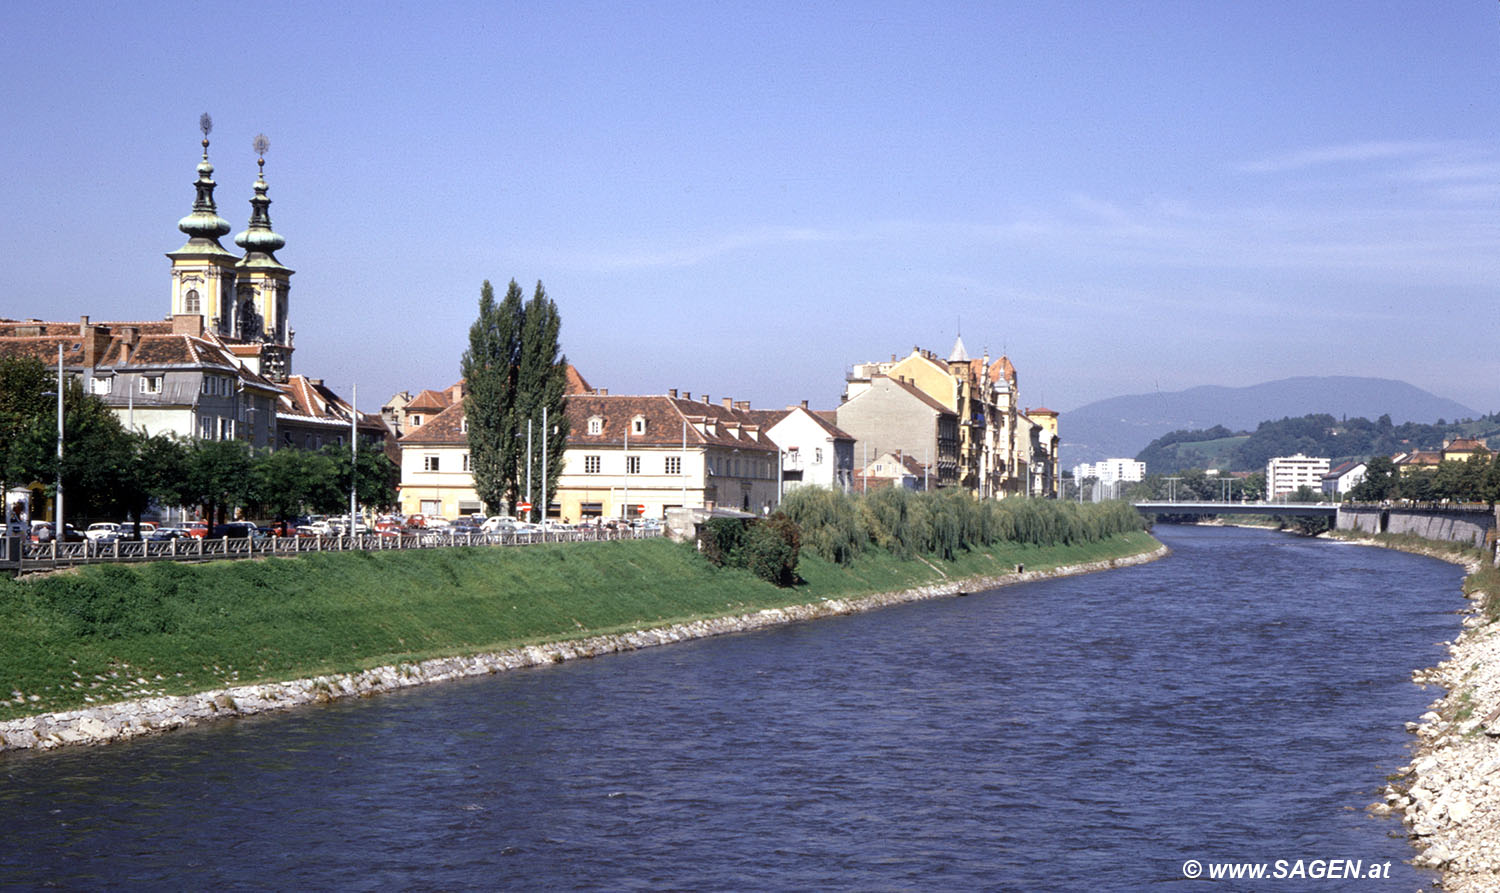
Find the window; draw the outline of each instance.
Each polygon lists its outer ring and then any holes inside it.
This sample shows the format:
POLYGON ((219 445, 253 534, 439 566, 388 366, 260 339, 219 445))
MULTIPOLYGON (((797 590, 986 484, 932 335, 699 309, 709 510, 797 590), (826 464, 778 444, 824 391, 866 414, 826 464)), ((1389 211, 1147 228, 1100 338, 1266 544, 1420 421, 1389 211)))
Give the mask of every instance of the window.
POLYGON ((163 382, 163 375, 151 375, 140 377, 140 392, 146 394, 158 394, 162 392, 163 382))
POLYGON ((602 434, 602 418, 595 416, 588 419, 587 434, 596 436, 602 434))
POLYGON ((461 419, 460 424, 461 433, 467 434, 468 430, 467 417, 461 419))
POLYGON ((646 420, 641 416, 636 416, 632 421, 632 434, 641 435, 645 433, 646 425, 646 420))
POLYGON ((626 460, 626 474, 639 474, 641 466, 641 456, 628 456, 626 460))
POLYGON ((823 452, 822 448, 815 448, 814 453, 814 464, 821 464, 823 461, 823 452))
POLYGON ((601 468, 601 458, 597 455, 588 455, 584 457, 584 471, 588 474, 596 474, 600 472, 601 468))
POLYGON ((423 471, 434 472, 440 471, 440 459, 439 455, 430 454, 423 456, 423 471))
POLYGON ((665 473, 669 475, 680 475, 682 472, 682 460, 680 456, 668 456, 665 461, 665 473))
POLYGON ((212 439, 215 426, 214 417, 210 416, 201 416, 199 419, 199 438, 207 440, 212 439))
POLYGON ((469 472, 472 470, 471 465, 471 458, 470 453, 464 452, 462 455, 461 466, 461 470, 465 472, 469 472))
POLYGON ((234 419, 230 417, 224 417, 219 419, 219 440, 232 440, 235 436, 235 432, 234 419))
POLYGON ((413 428, 422 426, 423 418, 421 414, 413 414, 409 417, 410 423, 413 428))
POLYGON ((196 289, 189 289, 184 298, 184 313, 200 313, 200 300, 199 295, 196 289))
POLYGON ((90 393, 97 395, 107 395, 111 393, 113 379, 108 377, 94 377, 90 383, 90 393))

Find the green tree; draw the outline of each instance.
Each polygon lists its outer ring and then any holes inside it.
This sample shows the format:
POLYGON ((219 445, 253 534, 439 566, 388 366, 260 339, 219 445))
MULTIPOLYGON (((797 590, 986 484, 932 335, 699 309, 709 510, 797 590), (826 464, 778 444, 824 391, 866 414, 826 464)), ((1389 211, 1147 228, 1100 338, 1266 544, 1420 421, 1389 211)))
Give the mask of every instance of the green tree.
POLYGON ((482 285, 478 316, 470 329, 470 344, 461 361, 461 369, 466 387, 464 402, 473 477, 478 495, 492 513, 514 504, 517 493, 516 471, 522 447, 516 437, 515 408, 520 359, 523 306, 521 288, 512 280, 502 301, 497 305, 491 283, 487 279, 482 285))
POLYGON ((465 405, 471 461, 477 493, 492 513, 515 506, 522 494, 527 472, 525 451, 527 423, 531 422, 534 451, 532 462, 533 496, 540 496, 542 409, 547 410, 547 493, 555 493, 569 431, 563 405, 566 388, 566 360, 559 351, 560 315, 539 281, 532 299, 523 302, 520 287, 512 279, 503 300, 497 304, 489 281, 482 286, 478 317, 470 330, 470 345, 460 364, 467 387, 465 405))
MULTIPOLYGON (((543 482, 550 501, 562 471, 569 425, 564 409, 567 382, 565 357, 560 350, 560 318, 555 303, 547 296, 543 284, 538 280, 534 294, 523 309, 521 344, 516 385, 515 418, 517 436, 522 439, 528 420, 532 423, 535 467, 532 477, 535 487, 532 498, 540 498, 543 482), (546 409, 546 481, 541 481, 542 409, 546 409)), ((522 456, 517 481, 524 480, 526 456, 522 456)))
POLYGON ((249 499, 257 513, 263 517, 283 522, 289 521, 307 512, 334 513, 347 503, 347 490, 341 492, 339 485, 340 464, 325 452, 288 448, 258 454, 254 459, 249 499))
MULTIPOLYGON (((1388 456, 1375 456, 1367 461, 1365 474, 1361 482, 1352 489, 1350 495, 1353 500, 1363 502, 1377 502, 1392 498, 1396 495, 1400 477, 1398 468, 1388 456)), ((1389 426, 1389 416, 1381 416, 1385 423, 1389 426)))
POLYGON ((230 510, 247 502, 252 493, 252 459, 248 444, 237 440, 219 441, 197 440, 190 447, 184 478, 183 503, 201 505, 210 524, 221 522, 226 519, 230 510))
POLYGON ((31 441, 47 423, 55 424, 55 399, 47 396, 48 387, 55 387, 55 380, 40 360, 20 357, 0 357, 0 493, 17 484, 28 484, 45 476, 48 470, 40 460, 40 451, 32 448, 31 441))
POLYGON ((182 441, 165 434, 148 435, 141 432, 133 432, 129 435, 131 446, 128 473, 121 482, 120 491, 126 514, 133 523, 135 533, 138 537, 142 513, 153 503, 164 505, 180 505, 183 501, 183 484, 186 474, 189 448, 182 441))

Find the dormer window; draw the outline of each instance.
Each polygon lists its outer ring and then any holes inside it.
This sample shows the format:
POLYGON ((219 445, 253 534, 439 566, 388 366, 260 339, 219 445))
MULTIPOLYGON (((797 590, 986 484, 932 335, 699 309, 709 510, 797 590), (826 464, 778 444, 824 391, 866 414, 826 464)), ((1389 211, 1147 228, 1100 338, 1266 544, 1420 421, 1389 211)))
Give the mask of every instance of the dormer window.
POLYGON ((644 417, 638 415, 632 419, 632 433, 638 435, 644 435, 646 428, 646 421, 644 417))
POLYGON ((467 418, 461 419, 460 425, 461 433, 467 434, 468 429, 467 418))
POLYGON ((420 414, 411 414, 409 418, 410 423, 413 428, 422 426, 423 421, 423 416, 420 414))
POLYGON ((595 436, 602 434, 603 419, 597 416, 593 416, 588 419, 587 426, 587 434, 595 436))
POLYGON ((163 379, 163 375, 145 375, 140 378, 140 392, 144 394, 158 394, 162 392, 163 379))

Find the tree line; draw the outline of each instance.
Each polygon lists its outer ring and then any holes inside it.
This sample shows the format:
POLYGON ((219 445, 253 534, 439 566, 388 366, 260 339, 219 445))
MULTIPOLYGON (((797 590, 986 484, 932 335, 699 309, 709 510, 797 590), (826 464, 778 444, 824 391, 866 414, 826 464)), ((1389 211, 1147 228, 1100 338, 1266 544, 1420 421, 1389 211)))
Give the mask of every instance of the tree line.
POLYGON ((39 486, 44 496, 53 497, 60 469, 68 519, 129 519, 137 524, 150 506, 199 506, 207 519, 220 522, 240 507, 251 517, 286 521, 307 513, 331 513, 347 507, 351 484, 361 504, 383 510, 395 505, 399 470, 381 451, 360 449, 356 465, 351 462, 349 448, 330 446, 317 451, 252 449, 245 441, 192 440, 128 430, 98 396, 85 393, 77 380, 64 381, 64 453, 60 466, 56 453, 56 379, 39 359, 0 357, 0 488, 39 486))

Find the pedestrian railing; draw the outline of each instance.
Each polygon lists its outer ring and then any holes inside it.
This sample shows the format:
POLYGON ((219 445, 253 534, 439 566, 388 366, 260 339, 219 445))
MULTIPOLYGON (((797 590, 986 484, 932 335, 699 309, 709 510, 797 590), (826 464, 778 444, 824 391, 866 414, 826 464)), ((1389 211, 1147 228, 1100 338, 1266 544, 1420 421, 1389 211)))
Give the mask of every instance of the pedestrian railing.
POLYGON ((378 551, 483 546, 519 546, 548 543, 606 541, 653 538, 663 535, 660 529, 634 529, 583 528, 512 533, 455 532, 437 529, 345 535, 194 538, 188 537, 157 541, 116 540, 108 543, 82 542, 20 543, 19 561, 8 562, 8 570, 19 573, 91 563, 169 560, 188 561, 294 555, 317 552, 378 551))

